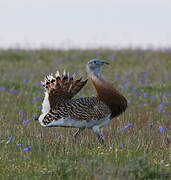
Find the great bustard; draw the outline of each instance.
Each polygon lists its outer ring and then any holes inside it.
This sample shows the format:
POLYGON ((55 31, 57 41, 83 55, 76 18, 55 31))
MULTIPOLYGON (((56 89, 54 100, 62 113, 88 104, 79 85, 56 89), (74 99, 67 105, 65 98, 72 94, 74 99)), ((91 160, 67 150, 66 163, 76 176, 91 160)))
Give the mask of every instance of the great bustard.
POLYGON ((42 83, 45 89, 45 96, 44 100, 42 104, 42 113, 39 118, 39 121, 42 126, 49 127, 53 127, 57 126, 64 127, 70 127, 79 128, 74 136, 76 137, 80 132, 86 128, 92 129, 94 133, 98 136, 98 140, 102 143, 105 143, 100 133, 99 127, 100 128, 108 125, 110 120, 115 117, 124 112, 127 107, 127 102, 126 98, 122 95, 114 88, 112 84, 106 81, 101 74, 101 70, 102 66, 108 63, 98 59, 92 59, 87 64, 87 72, 89 79, 91 79, 94 88, 96 92, 96 97, 73 98, 83 87, 87 82, 87 80, 82 80, 82 78, 76 80, 68 74, 64 73, 60 76, 59 72, 56 73, 54 78, 52 75, 47 76, 42 83))

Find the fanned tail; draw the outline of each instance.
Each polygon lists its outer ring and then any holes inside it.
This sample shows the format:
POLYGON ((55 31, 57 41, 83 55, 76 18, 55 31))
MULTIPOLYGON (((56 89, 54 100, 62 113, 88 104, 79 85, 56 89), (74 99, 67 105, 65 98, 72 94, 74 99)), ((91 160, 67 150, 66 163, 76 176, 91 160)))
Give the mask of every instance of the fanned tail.
POLYGON ((46 97, 48 94, 48 99, 50 106, 51 109, 53 109, 57 107, 60 104, 70 100, 71 99, 80 91, 87 82, 88 79, 84 80, 83 79, 82 77, 78 79, 76 79, 68 73, 65 72, 65 69, 63 73, 61 76, 58 70, 54 76, 51 74, 47 76, 43 82, 41 82, 46 92, 45 91, 46 97))

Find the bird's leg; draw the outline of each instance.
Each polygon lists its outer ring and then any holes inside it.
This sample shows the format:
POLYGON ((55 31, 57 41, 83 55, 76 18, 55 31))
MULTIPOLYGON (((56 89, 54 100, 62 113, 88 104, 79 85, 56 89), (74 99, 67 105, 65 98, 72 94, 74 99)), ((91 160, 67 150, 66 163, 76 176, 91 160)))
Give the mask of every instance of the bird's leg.
POLYGON ((97 136, 100 143, 104 146, 106 146, 103 138, 100 133, 99 126, 94 126, 92 129, 93 131, 97 136))
POLYGON ((76 138, 85 128, 86 127, 81 127, 83 128, 79 128, 75 133, 74 136, 75 140, 76 138))
POLYGON ((105 144, 104 140, 100 134, 101 133, 96 133, 97 136, 99 141, 102 145, 106 145, 105 144))

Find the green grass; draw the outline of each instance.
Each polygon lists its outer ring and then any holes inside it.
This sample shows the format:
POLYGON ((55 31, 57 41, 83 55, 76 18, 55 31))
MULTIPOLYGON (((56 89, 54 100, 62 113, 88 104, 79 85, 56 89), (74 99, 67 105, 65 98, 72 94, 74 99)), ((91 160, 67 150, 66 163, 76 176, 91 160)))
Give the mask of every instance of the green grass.
MULTIPOLYGON (((171 110, 171 71, 171 48, 165 51, 159 50, 154 51, 150 50, 133 50, 129 49, 119 50, 102 49, 92 50, 72 50, 68 51, 44 49, 40 50, 0 50, 0 179, 88 179, 169 179, 171 170, 171 148, 170 144, 171 110), (99 58, 108 61, 111 65, 105 67, 103 73, 108 80, 113 82, 117 89, 121 91, 127 98, 129 102, 129 106, 125 113, 110 122, 109 126, 102 129, 107 146, 105 148, 100 145, 91 130, 85 130, 75 143, 73 133, 77 130, 70 128, 44 128, 36 121, 32 117, 40 113, 40 108, 42 100, 44 94, 40 82, 48 73, 55 72, 57 69, 61 71, 65 68, 69 72, 78 74, 86 77, 86 73, 85 68, 87 61, 94 58, 99 58), (125 128, 131 122, 134 128, 125 128), (165 129, 161 133, 159 126, 165 129), (14 139, 9 140, 10 136, 14 139), (29 145, 30 149, 24 149, 28 147, 29 145), (21 147, 17 146, 21 143, 21 147), (153 123, 152 127, 149 126, 153 123)), ((92 96, 94 93, 90 80, 87 85, 77 96, 92 96)))

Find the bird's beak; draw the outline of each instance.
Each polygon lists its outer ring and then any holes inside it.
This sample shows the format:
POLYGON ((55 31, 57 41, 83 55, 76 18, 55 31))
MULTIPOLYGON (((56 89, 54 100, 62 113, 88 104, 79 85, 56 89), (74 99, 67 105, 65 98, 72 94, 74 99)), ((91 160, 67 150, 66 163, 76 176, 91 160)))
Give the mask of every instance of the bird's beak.
POLYGON ((109 65, 109 63, 104 61, 101 62, 104 64, 109 65))

